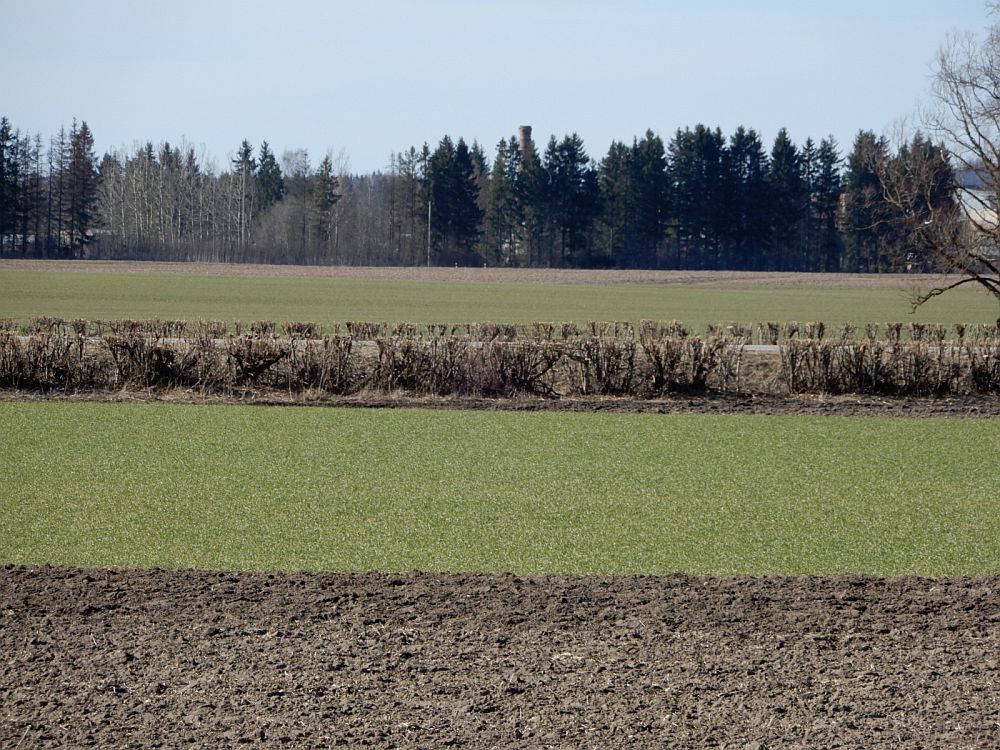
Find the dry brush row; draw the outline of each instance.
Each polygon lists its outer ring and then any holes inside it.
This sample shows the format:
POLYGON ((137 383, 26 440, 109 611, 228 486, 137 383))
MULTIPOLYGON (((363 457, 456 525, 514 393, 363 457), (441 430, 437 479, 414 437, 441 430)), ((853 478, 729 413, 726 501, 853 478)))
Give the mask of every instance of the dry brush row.
POLYGON ((407 336, 380 337, 364 343, 342 334, 319 338, 279 337, 270 332, 220 336, 207 330, 191 338, 152 336, 137 332, 109 333, 98 337, 51 331, 26 334, 0 330, 0 388, 72 391, 93 390, 195 389, 205 393, 233 395, 270 391, 340 395, 368 392, 499 397, 529 395, 549 397, 604 395, 651 399, 672 393, 702 393, 708 391, 854 393, 939 396, 967 393, 1000 393, 1000 343, 979 341, 955 345, 923 342, 891 343, 880 339, 851 342, 817 339, 793 339, 782 346, 770 376, 748 381, 746 339, 729 336, 701 337, 643 333, 636 339, 611 336, 583 337, 572 341, 506 340, 478 341, 470 337, 442 336, 430 339, 407 336))
POLYGON ((867 323, 860 325, 845 323, 834 328, 821 321, 708 324, 701 335, 680 321, 642 320, 637 327, 623 321, 590 321, 583 325, 572 322, 536 322, 528 325, 490 322, 452 324, 442 323, 420 324, 405 322, 352 321, 328 326, 306 321, 278 323, 264 320, 249 322, 162 320, 67 320, 49 317, 36 317, 22 324, 10 319, 0 319, 0 330, 25 334, 52 333, 92 337, 139 334, 159 338, 183 338, 239 336, 277 336, 295 339, 320 339, 330 336, 346 336, 360 342, 392 337, 424 340, 457 337, 480 341, 575 341, 594 338, 637 339, 690 337, 740 339, 749 344, 776 345, 805 340, 848 342, 884 341, 893 344, 903 342, 1000 343, 1000 326, 996 324, 956 324, 950 328, 939 324, 912 322, 867 323))

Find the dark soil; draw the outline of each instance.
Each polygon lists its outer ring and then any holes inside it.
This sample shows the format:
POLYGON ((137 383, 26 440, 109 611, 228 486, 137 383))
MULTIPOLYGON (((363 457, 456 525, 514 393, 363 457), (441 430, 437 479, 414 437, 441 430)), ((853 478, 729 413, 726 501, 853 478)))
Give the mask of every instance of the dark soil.
POLYGON ((0 747, 72 747, 489 747, 980 748, 1000 747, 1000 578, 971 579, 591 577, 431 574, 284 574, 95 570, 5 567, 0 572, 0 747))
POLYGON ((825 416, 875 416, 957 418, 1000 418, 1000 397, 971 395, 942 398, 884 398, 869 396, 836 396, 745 394, 676 395, 670 398, 647 400, 602 397, 588 398, 518 398, 502 399, 392 395, 369 393, 343 397, 314 393, 299 394, 250 392, 237 396, 208 395, 186 390, 44 392, 40 391, 0 389, 0 401, 46 400, 110 402, 219 403, 257 405, 303 405, 340 408, 401 408, 468 409, 495 411, 519 411, 736 414, 825 416))

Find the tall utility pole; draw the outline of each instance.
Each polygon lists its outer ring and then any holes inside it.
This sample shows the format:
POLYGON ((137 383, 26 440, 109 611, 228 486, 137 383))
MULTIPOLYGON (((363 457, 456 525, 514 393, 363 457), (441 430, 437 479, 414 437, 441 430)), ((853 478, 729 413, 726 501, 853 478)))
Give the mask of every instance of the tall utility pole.
POLYGON ((431 264, 431 229, 432 207, 432 203, 430 199, 428 199, 428 208, 427 231, 427 253, 426 264, 429 268, 431 264))

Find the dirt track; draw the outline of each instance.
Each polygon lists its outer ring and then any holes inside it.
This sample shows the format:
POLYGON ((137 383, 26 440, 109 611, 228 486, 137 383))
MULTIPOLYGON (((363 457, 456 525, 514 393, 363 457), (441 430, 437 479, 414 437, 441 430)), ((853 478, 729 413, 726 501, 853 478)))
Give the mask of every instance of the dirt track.
POLYGON ((7 567, 0 571, 0 747, 331 747, 683 747, 774 748, 857 747, 983 748, 1000 746, 1000 579, 741 578, 641 577, 597 578, 406 574, 251 574, 7 567))
POLYGON ((530 411, 600 413, 646 413, 677 414, 682 413, 805 416, 838 416, 932 418, 1000 418, 1000 399, 990 396, 958 396, 946 398, 884 398, 860 395, 838 396, 743 394, 677 395, 672 398, 643 400, 622 398, 514 398, 416 397, 367 393, 343 397, 315 393, 291 394, 284 392, 253 393, 242 396, 206 395, 186 390, 48 392, 0 389, 0 401, 85 401, 115 403, 144 403, 231 404, 271 406, 311 406, 333 408, 412 408, 502 411, 530 411))

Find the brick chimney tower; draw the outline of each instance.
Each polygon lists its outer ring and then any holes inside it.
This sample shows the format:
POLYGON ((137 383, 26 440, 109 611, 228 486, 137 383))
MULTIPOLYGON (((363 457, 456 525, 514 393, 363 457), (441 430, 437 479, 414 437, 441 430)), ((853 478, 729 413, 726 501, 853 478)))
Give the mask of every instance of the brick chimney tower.
POLYGON ((523 125, 518 128, 519 136, 519 149, 522 160, 532 146, 531 136, 532 132, 532 127, 529 125, 523 125))

